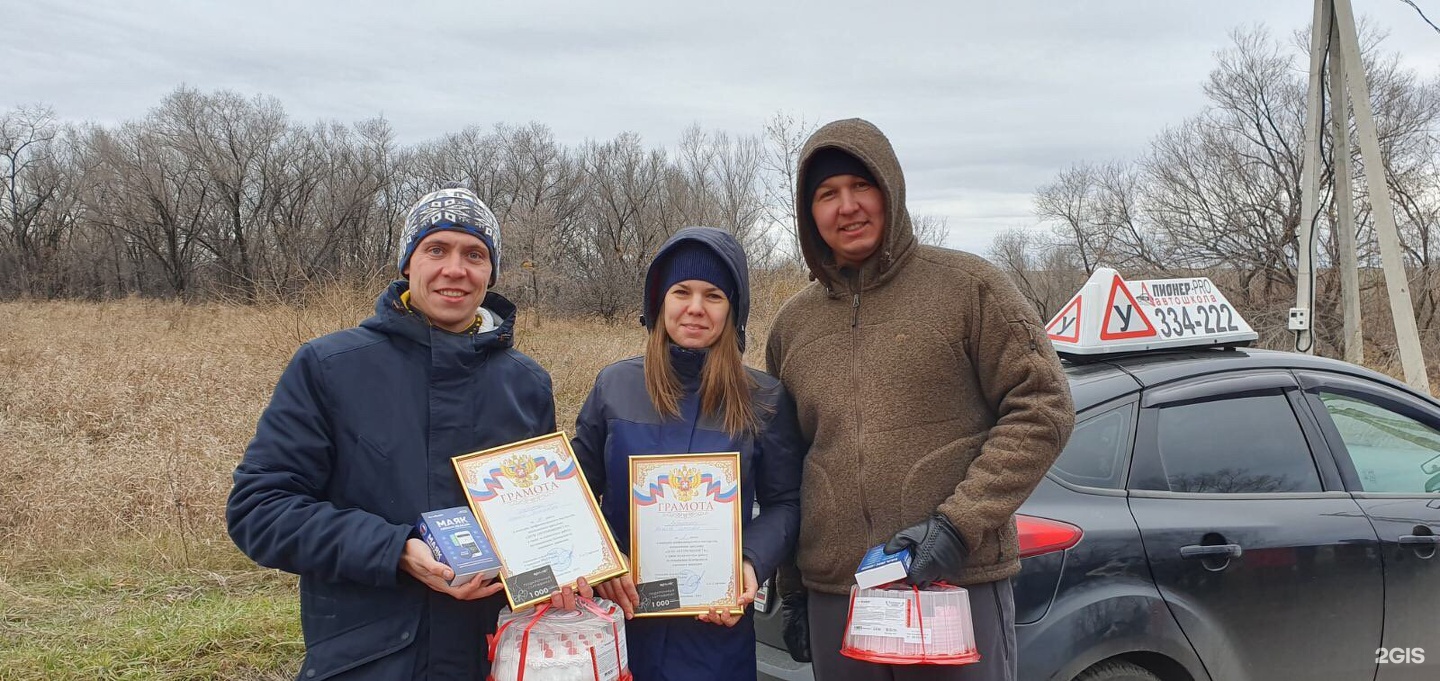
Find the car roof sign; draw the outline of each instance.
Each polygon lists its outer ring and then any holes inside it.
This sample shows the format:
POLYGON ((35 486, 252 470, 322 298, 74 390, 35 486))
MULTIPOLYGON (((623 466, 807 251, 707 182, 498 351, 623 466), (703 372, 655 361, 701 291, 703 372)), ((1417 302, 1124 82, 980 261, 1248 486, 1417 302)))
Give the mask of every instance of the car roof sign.
POLYGON ((1210 279, 1202 277, 1126 281, 1113 269, 1102 267, 1096 270, 1081 288, 1046 326, 1046 333, 1059 354, 1089 356, 1174 348, 1248 344, 1259 337, 1210 279))

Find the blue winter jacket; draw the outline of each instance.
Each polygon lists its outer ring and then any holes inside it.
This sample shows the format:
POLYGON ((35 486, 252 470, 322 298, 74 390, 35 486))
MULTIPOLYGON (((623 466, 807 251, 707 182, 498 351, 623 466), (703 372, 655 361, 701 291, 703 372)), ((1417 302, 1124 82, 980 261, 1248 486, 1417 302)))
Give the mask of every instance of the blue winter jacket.
MULTIPOLYGON (((694 452, 740 452, 742 468, 742 508, 751 509, 758 500, 761 512, 742 526, 742 551, 763 583, 780 563, 790 557, 798 536, 800 521, 799 497, 803 456, 807 448, 798 429, 794 404, 777 379, 755 369, 748 370, 755 385, 752 396, 760 422, 758 434, 735 436, 726 431, 716 414, 700 415, 699 377, 708 353, 671 346, 670 358, 684 389, 679 418, 661 418, 645 390, 643 357, 622 360, 601 370, 579 415, 572 446, 621 550, 629 553, 629 456, 694 452)), ((688 681, 756 679, 755 641, 752 615, 748 612, 733 629, 688 618, 637 618, 626 623, 629 659, 636 681, 688 681)), ((739 247, 710 242, 708 232, 680 231, 656 256, 658 262, 677 241, 697 238, 716 249, 730 263, 741 289, 739 304, 748 299, 748 284, 739 247)), ((647 295, 647 319, 658 320, 654 296, 647 295)))
POLYGON ((409 282, 393 283, 377 301, 375 315, 354 328, 330 334, 301 347, 281 377, 235 476, 226 512, 230 535, 240 549, 261 565, 299 574, 306 657, 298 679, 450 679, 480 681, 488 674, 484 634, 493 631, 502 596, 464 603, 432 590, 398 569, 402 549, 420 513, 467 503, 450 460, 453 456, 555 432, 555 414, 550 377, 533 360, 512 348, 515 306, 492 291, 482 304, 504 320, 495 331, 459 335, 432 327, 399 299, 409 282))

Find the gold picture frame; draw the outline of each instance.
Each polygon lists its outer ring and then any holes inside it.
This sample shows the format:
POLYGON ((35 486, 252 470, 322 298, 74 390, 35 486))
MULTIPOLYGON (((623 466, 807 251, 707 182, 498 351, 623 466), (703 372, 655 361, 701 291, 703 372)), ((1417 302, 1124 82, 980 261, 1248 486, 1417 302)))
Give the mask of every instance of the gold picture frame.
MULTIPOLYGON (((637 585, 655 579, 654 572, 668 574, 657 579, 675 579, 682 606, 655 612, 636 612, 635 617, 690 616, 708 613, 712 608, 741 615, 745 610, 736 604, 743 589, 742 527, 742 471, 739 452, 633 456, 629 458, 630 570, 637 585), (723 574, 728 577, 728 585, 719 597, 706 600, 701 596, 684 605, 686 585, 680 583, 682 579, 693 579, 695 591, 704 589, 706 570, 694 575, 676 574, 673 564, 646 575, 648 566, 642 535, 662 530, 647 528, 651 521, 673 523, 675 519, 701 520, 712 524, 723 517, 728 520, 729 530, 725 533, 734 548, 728 555, 731 561, 723 574)), ((714 543, 714 537, 693 537, 696 544, 714 543)), ((685 561, 694 560, 683 545, 678 548, 685 561)), ((668 545, 675 546, 677 537, 672 534, 668 545)), ((673 561, 661 558, 662 565, 673 561)))
POLYGON ((593 585, 628 572, 617 544, 601 513, 564 430, 554 433, 454 457, 452 461, 465 493, 466 500, 501 563, 500 573, 512 611, 547 600, 549 594, 516 601, 511 586, 510 577, 550 565, 559 587, 574 586, 581 576, 593 585))

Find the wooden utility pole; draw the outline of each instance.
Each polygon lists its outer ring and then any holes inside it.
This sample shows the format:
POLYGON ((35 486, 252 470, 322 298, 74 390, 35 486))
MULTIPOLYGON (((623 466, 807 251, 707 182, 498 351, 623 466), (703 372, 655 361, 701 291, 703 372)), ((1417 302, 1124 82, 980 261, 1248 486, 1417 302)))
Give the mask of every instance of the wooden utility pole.
POLYGON ((1298 349, 1313 351, 1313 276, 1314 228, 1318 215, 1320 150, 1323 86, 1322 75, 1329 60, 1331 109, 1337 131, 1335 143, 1337 228, 1341 230, 1339 237, 1342 284, 1345 289, 1346 358, 1359 357, 1359 332, 1358 273, 1355 262, 1353 206, 1349 196, 1349 136, 1339 134, 1348 127, 1347 108, 1352 108, 1370 197, 1389 300, 1406 381, 1415 388, 1429 394, 1429 384, 1415 320, 1401 248, 1385 176, 1385 166, 1378 140, 1350 0, 1316 0, 1312 31, 1310 72, 1302 179, 1302 210, 1298 248, 1300 265, 1296 307, 1305 323, 1296 323, 1296 315, 1292 314, 1292 329, 1296 331, 1298 349))

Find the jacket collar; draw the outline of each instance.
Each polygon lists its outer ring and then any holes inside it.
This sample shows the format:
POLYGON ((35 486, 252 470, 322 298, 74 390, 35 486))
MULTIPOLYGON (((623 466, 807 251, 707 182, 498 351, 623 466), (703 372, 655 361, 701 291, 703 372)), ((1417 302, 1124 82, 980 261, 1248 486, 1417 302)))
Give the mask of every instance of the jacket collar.
POLYGON ((507 348, 513 346, 513 331, 517 309, 510 301, 494 291, 488 291, 481 304, 501 320, 497 327, 489 331, 455 333, 433 326, 423 314, 408 307, 401 298, 409 289, 409 281, 398 280, 391 283, 376 301, 375 314, 361 323, 361 326, 387 335, 403 337, 423 346, 432 347, 441 343, 452 345, 459 343, 477 352, 494 348, 507 348))
POLYGON ((684 383, 689 384, 698 380, 708 357, 709 348, 695 349, 690 349, 671 343, 668 345, 671 364, 675 370, 678 378, 684 383))

